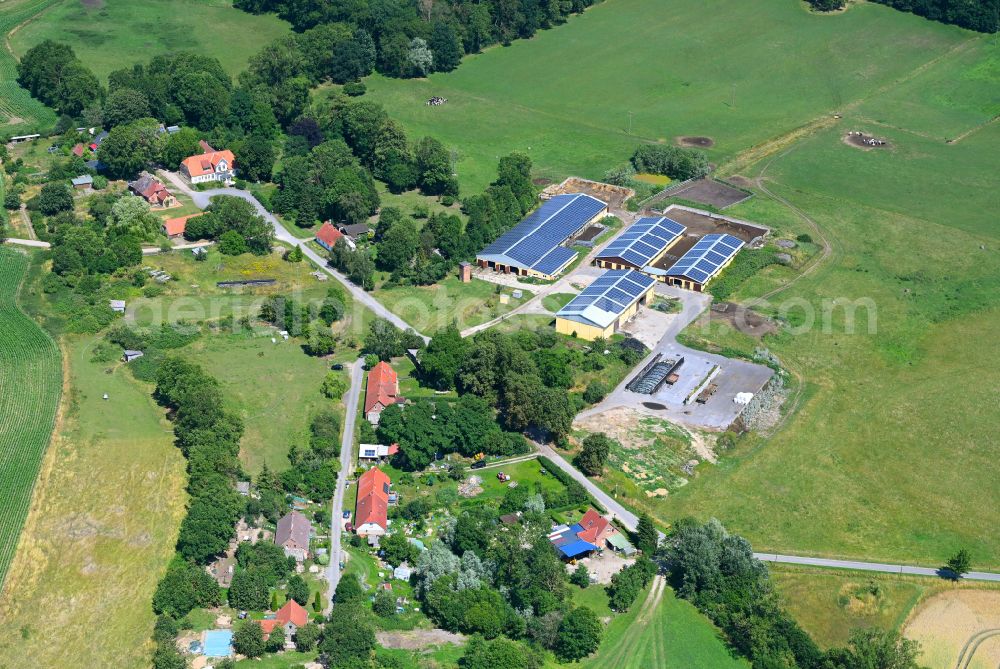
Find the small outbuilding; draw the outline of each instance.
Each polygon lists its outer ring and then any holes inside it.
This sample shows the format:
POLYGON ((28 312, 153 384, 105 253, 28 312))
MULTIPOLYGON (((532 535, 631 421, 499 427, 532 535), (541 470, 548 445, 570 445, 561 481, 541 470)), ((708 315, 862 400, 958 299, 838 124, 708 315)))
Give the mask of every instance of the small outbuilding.
POLYGON ((109 300, 109 307, 114 311, 120 313, 124 313, 126 310, 126 302, 123 300, 109 300))
POLYGON ((122 358, 122 362, 128 363, 138 358, 143 357, 144 354, 143 351, 137 350, 124 350, 122 358))
POLYGON ((91 189, 93 185, 93 177, 89 174, 81 175, 70 180, 75 189, 82 190, 91 189))

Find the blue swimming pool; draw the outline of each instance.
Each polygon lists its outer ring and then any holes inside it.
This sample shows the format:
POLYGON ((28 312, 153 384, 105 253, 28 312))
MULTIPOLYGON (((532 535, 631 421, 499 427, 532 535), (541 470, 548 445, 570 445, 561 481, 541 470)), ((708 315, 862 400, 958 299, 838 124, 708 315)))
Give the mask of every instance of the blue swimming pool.
POLYGON ((210 657, 228 657, 233 653, 232 642, 233 632, 230 630, 212 630, 204 632, 204 655, 210 657))

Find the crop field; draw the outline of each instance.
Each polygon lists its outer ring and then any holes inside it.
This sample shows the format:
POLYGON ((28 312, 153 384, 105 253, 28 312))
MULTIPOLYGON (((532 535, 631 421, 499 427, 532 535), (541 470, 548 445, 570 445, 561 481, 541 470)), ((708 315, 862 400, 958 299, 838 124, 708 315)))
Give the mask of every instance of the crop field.
MULTIPOLYGON (((104 81, 111 71, 149 60, 153 56, 180 51, 191 51, 218 59, 229 74, 234 76, 244 69, 247 62, 264 44, 289 33, 288 24, 272 15, 256 16, 234 8, 226 0, 148 0, 141 3, 98 0, 83 2, 79 0, 43 0, 32 4, 50 6, 43 16, 24 25, 10 38, 10 46, 19 57, 37 43, 50 38, 69 44, 81 60, 104 81)), ((29 15, 12 24, 25 20, 29 15)))
MULTIPOLYGON (((43 104, 33 99, 28 92, 17 84, 17 62, 5 43, 5 48, 0 49, 0 135, 15 135, 29 133, 41 128, 46 128, 55 122, 56 116, 54 112, 43 104)), ((22 24, 55 3, 58 0, 6 0, 0 13, 0 34, 5 38, 22 24)))
POLYGON ((648 141, 670 142, 676 136, 702 135, 715 141, 708 153, 718 163, 750 147, 865 99, 930 60, 979 37, 956 28, 933 23, 874 4, 860 4, 837 16, 810 15, 797 0, 742 4, 733 0, 688 0, 654 5, 638 0, 616 0, 594 6, 556 29, 540 32, 535 38, 466 58, 458 70, 409 81, 369 77, 367 97, 382 102, 413 136, 432 134, 457 153, 457 172, 464 188, 478 190, 493 178, 497 156, 517 149, 532 157, 537 175, 558 180, 570 173, 593 178, 627 159, 637 143, 648 141), (448 98, 446 105, 428 106, 423 102, 434 94, 448 98))
POLYGON ((746 662, 733 657, 710 622, 689 603, 677 598, 661 577, 657 577, 647 591, 641 594, 629 613, 615 617, 606 630, 604 639, 597 653, 579 663, 585 669, 611 667, 623 669, 636 669, 654 667, 665 669, 687 669, 691 667, 711 667, 715 669, 741 669, 749 666, 746 662))
POLYGON ((3 335, 0 345, 0 472, 0 568, 0 587, 10 565, 29 506, 42 459, 50 440, 62 385, 61 361, 58 349, 49 335, 23 313, 17 303, 16 296, 29 263, 27 257, 13 250, 0 248, 0 331, 3 335))
POLYGON ((65 341, 71 389, 63 398, 63 418, 46 456, 30 513, 0 601, 0 640, 0 668, 13 669, 27 656, 39 667, 74 666, 148 668, 154 617, 149 603, 156 584, 174 553, 177 531, 185 508, 185 464, 163 412, 151 398, 152 387, 136 382, 121 363, 93 363, 93 337, 66 337, 65 341))
POLYGON ((993 669, 1000 664, 1000 590, 965 588, 945 591, 928 598, 920 605, 905 626, 904 635, 920 643, 922 652, 920 659, 921 665, 932 667, 959 667, 963 669, 993 669))

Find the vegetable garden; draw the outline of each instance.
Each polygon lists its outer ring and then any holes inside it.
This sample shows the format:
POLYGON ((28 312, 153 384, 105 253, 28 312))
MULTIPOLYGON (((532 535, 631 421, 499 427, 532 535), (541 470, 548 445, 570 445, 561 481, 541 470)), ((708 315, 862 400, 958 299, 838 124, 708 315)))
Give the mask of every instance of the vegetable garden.
POLYGON ((28 267, 28 259, 16 251, 0 248, 0 402, 0 584, 2 584, 16 547, 18 538, 30 504, 32 491, 53 426, 61 389, 61 358, 56 344, 42 329, 22 312, 15 301, 18 287, 28 267))

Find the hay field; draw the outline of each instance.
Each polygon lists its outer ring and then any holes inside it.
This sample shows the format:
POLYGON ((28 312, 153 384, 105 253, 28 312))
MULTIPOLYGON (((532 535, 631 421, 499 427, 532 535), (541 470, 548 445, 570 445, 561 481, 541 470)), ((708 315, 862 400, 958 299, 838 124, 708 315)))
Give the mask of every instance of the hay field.
POLYGON ((935 595, 922 603, 903 630, 906 637, 920 642, 922 649, 921 664, 930 667, 951 667, 958 666, 962 669, 995 669, 1000 663, 1000 590, 979 590, 970 588, 953 590, 935 595))

